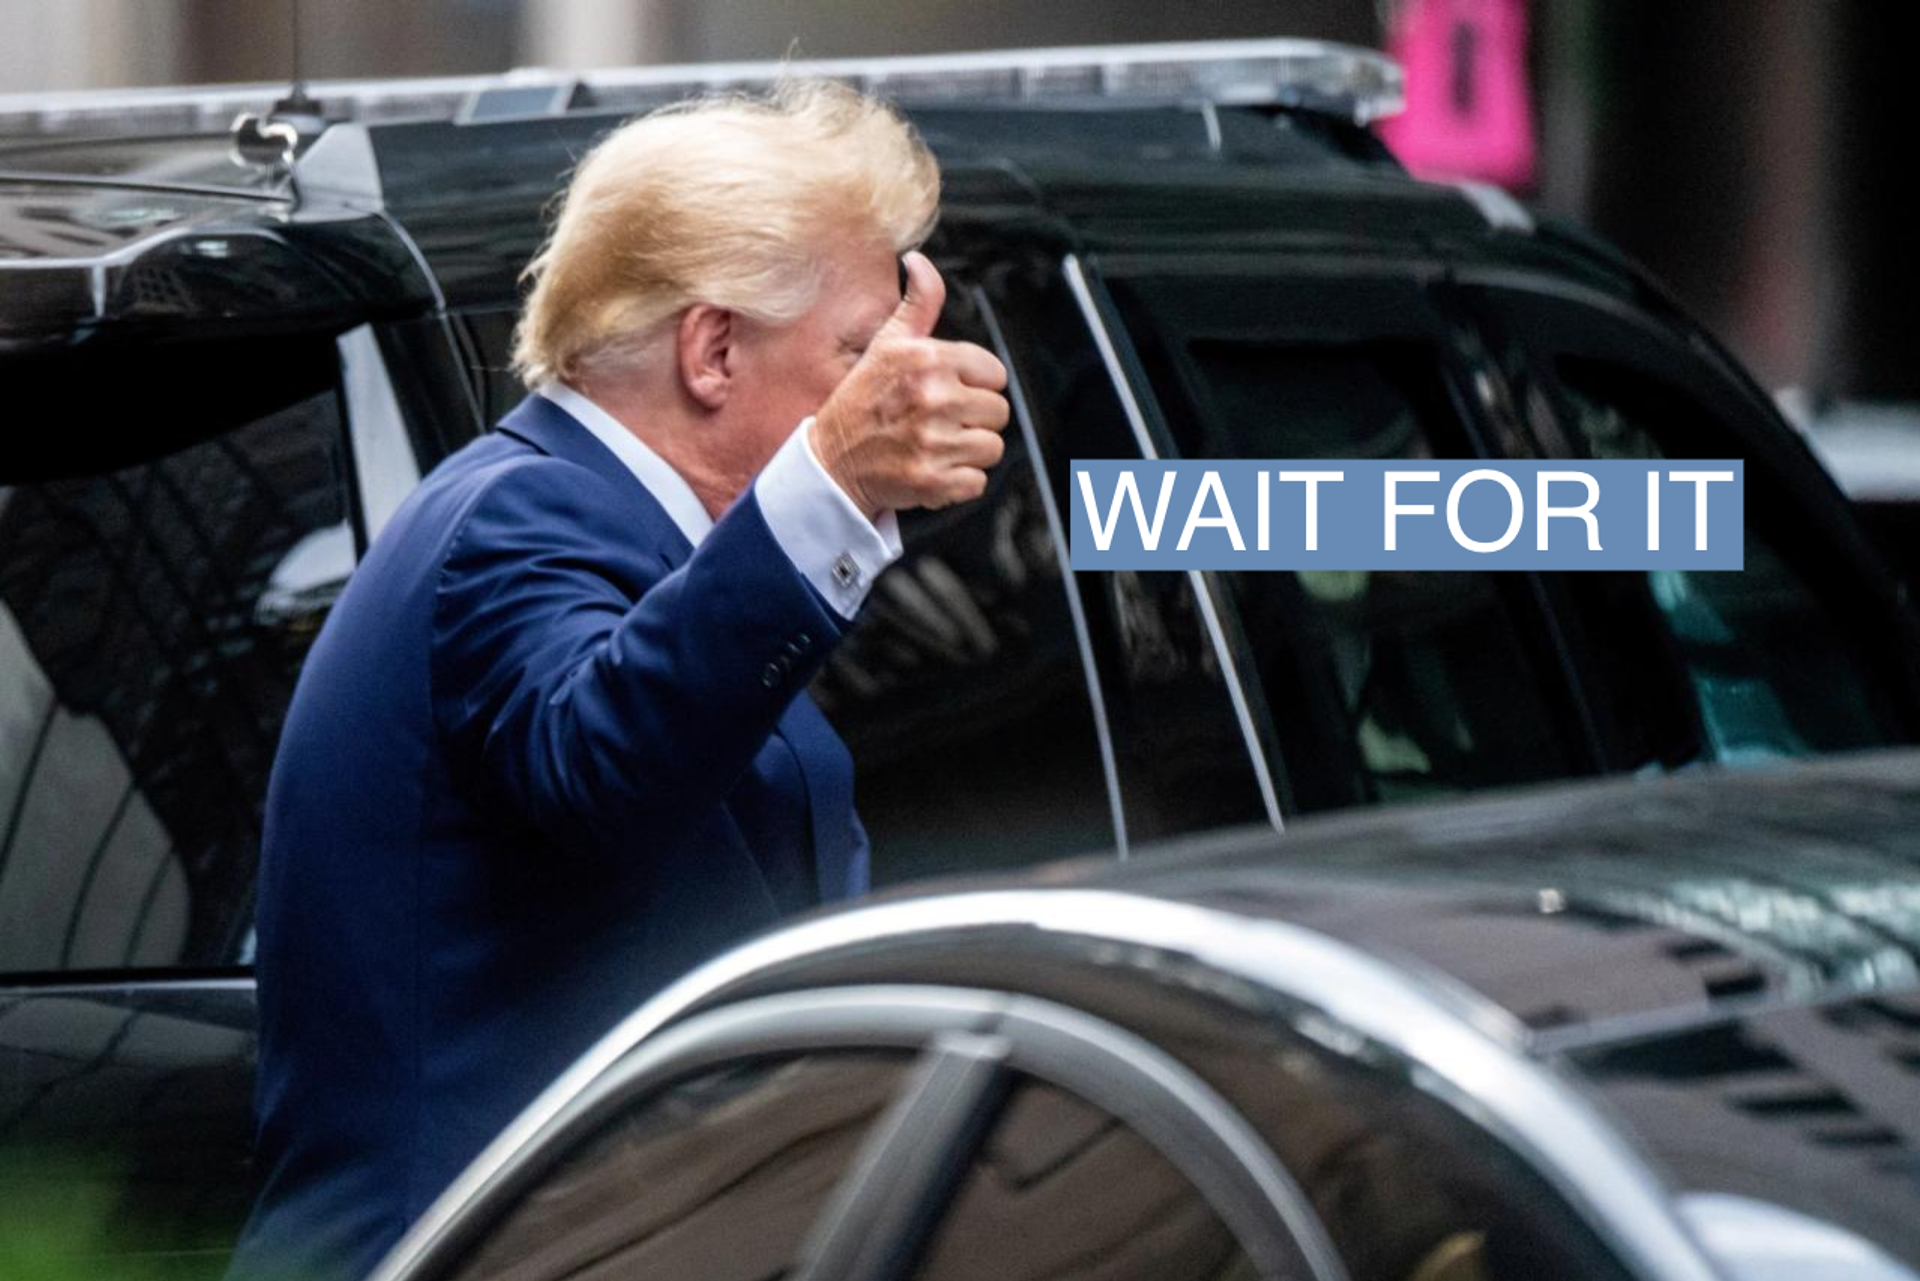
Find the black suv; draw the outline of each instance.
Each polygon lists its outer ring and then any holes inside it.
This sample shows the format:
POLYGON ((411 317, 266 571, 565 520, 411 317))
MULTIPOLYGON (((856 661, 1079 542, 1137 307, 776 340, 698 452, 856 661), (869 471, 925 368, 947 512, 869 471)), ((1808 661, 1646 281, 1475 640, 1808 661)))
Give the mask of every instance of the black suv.
MULTIPOLYGON (((1397 98, 1393 65, 1361 51, 1280 41, 819 65, 900 100, 942 159, 947 191, 932 253, 951 285, 944 330, 998 350, 1013 374, 1009 450, 982 501, 904 521, 906 549, 815 692, 854 752, 878 880, 1023 864, 1310 812, 1555 778, 1688 767, 1910 742, 1920 727, 1920 625, 1825 473, 1734 362, 1616 254, 1488 189, 1413 182, 1365 126, 1397 98), (1147 456, 1309 458, 1744 458, 1748 471, 1743 573, 1068 573, 1063 521, 1069 459, 1147 456)), ((765 83, 767 67, 327 86, 279 105, 245 89, 0 105, 0 355, 9 409, 0 473, 0 975, 0 1207, 56 1152, 98 1186, 63 1207, 97 1207, 121 1238, 215 1268, 246 1198, 251 882, 266 774, 300 659, 359 555, 419 475, 495 421, 523 392, 505 369, 523 269, 574 159, 624 116, 692 92, 765 83)))

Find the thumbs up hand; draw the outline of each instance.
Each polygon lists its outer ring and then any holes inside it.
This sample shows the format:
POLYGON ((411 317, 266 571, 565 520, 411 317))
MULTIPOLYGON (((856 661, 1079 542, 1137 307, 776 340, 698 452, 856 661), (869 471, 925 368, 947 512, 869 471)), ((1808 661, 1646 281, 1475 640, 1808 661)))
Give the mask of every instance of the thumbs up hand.
POLYGON ((823 467, 871 520, 886 509, 935 508, 979 497, 986 488, 986 471, 1001 459, 1010 407, 1002 394, 1008 377, 999 360, 979 345, 931 338, 945 299, 945 286, 935 266, 922 254, 912 251, 904 259, 908 282, 902 301, 816 415, 810 442, 823 467))

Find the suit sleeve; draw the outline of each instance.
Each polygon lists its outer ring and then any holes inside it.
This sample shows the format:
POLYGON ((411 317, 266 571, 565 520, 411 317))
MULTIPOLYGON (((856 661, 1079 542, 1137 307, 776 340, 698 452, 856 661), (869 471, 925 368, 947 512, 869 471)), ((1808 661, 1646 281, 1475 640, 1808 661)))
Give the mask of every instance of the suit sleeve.
POLYGON ((533 826, 564 845, 607 856, 677 843, 728 794, 842 633, 840 626, 774 540, 751 490, 720 520, 685 565, 668 573, 664 562, 608 550, 634 533, 610 520, 595 478, 566 463, 546 460, 518 467, 491 485, 470 511, 448 552, 436 594, 433 665, 435 715, 456 760, 477 766, 477 779, 533 826), (650 563, 660 572, 636 582, 633 565, 650 563))

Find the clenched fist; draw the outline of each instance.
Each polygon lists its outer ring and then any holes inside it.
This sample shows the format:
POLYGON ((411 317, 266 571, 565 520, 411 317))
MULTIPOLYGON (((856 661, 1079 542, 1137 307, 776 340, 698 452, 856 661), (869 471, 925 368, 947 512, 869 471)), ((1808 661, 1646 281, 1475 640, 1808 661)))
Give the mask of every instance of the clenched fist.
POLYGON ((986 488, 986 471, 1002 458, 1009 406, 1003 394, 1008 375, 998 358, 976 344, 931 338, 945 299, 945 284, 930 259, 915 251, 904 258, 908 281, 901 303, 815 416, 810 443, 824 468, 870 519, 887 509, 936 508, 979 497, 986 488))

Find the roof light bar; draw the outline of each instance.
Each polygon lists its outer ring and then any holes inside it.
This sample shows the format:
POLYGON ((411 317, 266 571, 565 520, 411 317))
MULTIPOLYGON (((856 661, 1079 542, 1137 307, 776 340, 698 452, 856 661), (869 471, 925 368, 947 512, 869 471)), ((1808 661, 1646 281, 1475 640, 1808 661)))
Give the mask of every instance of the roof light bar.
MULTIPOLYGON (((1313 111, 1367 124, 1401 110, 1404 99, 1402 72, 1394 61, 1373 50, 1315 41, 1266 39, 1058 48, 877 58, 776 62, 685 64, 566 73, 526 68, 496 76, 311 82, 306 89, 325 106, 328 120, 463 119, 477 115, 470 106, 484 95, 498 103, 502 90, 555 87, 554 104, 588 103, 597 109, 642 108, 698 93, 765 88, 784 75, 831 76, 887 97, 906 101, 1025 103, 1094 99, 1194 100, 1237 105, 1274 105, 1313 111)), ((210 88, 172 88, 0 96, 0 135, 222 133, 241 113, 266 114, 285 91, 284 83, 210 88)))
POLYGON ((835 77, 888 97, 910 101, 1021 102, 1093 98, 1214 101, 1223 104, 1274 104, 1328 112, 1364 124, 1399 111, 1405 101, 1400 66, 1377 51, 1316 41, 1271 39, 1056 48, 789 63, 726 63, 622 69, 588 73, 585 79, 603 105, 618 105, 615 98, 649 101, 714 90, 749 89, 769 84, 784 73, 835 77))

